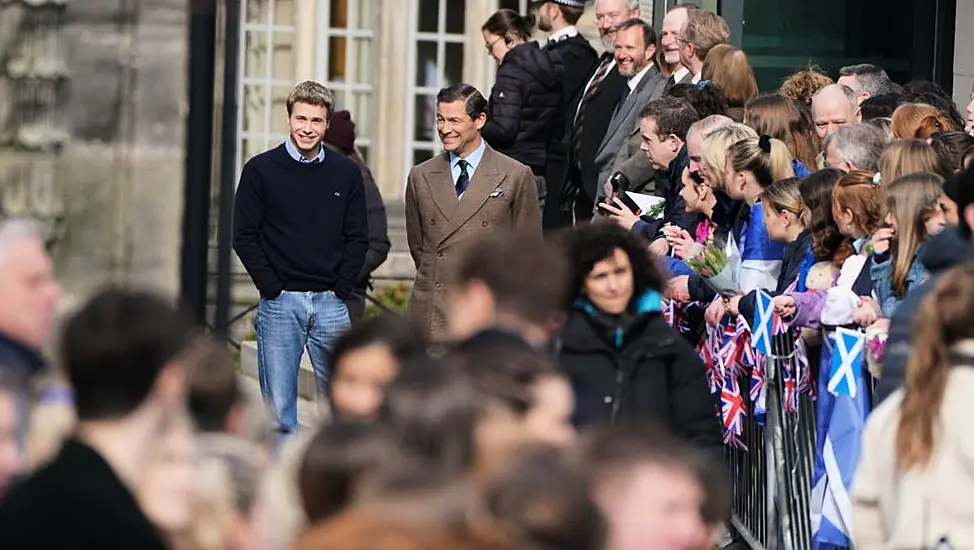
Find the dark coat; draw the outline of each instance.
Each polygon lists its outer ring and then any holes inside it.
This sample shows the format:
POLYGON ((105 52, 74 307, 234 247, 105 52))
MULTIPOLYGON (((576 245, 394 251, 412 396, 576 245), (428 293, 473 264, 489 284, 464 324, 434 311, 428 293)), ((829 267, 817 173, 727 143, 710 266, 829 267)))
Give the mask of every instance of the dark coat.
MULTIPOLYGON (((593 202, 597 195, 598 177, 599 171, 595 158, 624 87, 627 86, 627 79, 618 73, 618 67, 613 66, 586 104, 584 121, 581 127, 581 149, 577 157, 572 151, 561 201, 563 205, 571 204, 579 192, 587 196, 588 202, 593 202)), ((569 141, 575 130, 575 113, 567 113, 572 117, 568 121, 569 141)))
POLYGON ((541 50, 537 42, 532 41, 515 47, 506 53, 498 69, 489 100, 487 121, 482 131, 483 138, 496 150, 530 167, 535 175, 544 175, 548 141, 555 127, 561 98, 560 80, 556 76, 555 68, 548 54, 541 50))
POLYGON ((359 274, 353 294, 346 301, 350 317, 354 321, 363 317, 365 308, 365 297, 369 284, 371 275, 387 258, 391 248, 391 243, 388 236, 388 224, 385 206, 378 188, 371 173, 366 173, 363 182, 366 198, 369 246, 366 254, 365 261, 359 274))
POLYGON ((715 401, 709 391, 704 367, 689 344, 667 325, 659 311, 648 311, 637 315, 627 322, 599 314, 589 305, 571 311, 561 333, 559 359, 570 378, 576 400, 575 423, 580 426, 630 421, 656 421, 671 429, 677 434, 708 448, 720 449, 720 429, 715 410, 715 401))
MULTIPOLYGON (((917 314, 921 303, 942 273, 955 266, 969 262, 974 262, 974 244, 962 237, 956 228, 948 228, 942 233, 932 238, 922 250, 919 259, 931 275, 927 281, 909 291, 891 319, 883 364, 883 372, 876 389, 877 404, 901 387, 905 378, 907 360, 911 350, 914 331, 913 321, 917 314)), ((868 272, 868 264, 863 271, 868 272)))
POLYGON ((558 202, 567 172, 571 145, 572 125, 582 93, 598 62, 598 55, 584 36, 579 34, 572 37, 547 44, 544 50, 549 56, 555 69, 556 76, 561 82, 561 98, 548 143, 545 173, 547 189, 547 195, 551 200, 546 201, 543 223, 545 228, 554 228, 571 222, 570 218, 565 218, 560 209, 558 202))
POLYGON ((0 546, 6 550, 60 550, 68 548, 161 550, 167 547, 160 534, 144 514, 131 490, 116 475, 109 464, 94 449, 75 439, 68 439, 54 460, 11 489, 0 504, 0 546))

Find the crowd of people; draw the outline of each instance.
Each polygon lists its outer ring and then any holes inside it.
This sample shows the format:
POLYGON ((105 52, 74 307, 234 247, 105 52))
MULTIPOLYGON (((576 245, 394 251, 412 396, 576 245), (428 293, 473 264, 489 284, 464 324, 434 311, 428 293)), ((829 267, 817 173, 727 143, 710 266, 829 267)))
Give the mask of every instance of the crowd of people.
POLYGON ((801 68, 773 91, 760 92, 746 53, 733 46, 723 18, 685 3, 667 12, 659 33, 640 18, 637 1, 597 0, 594 8, 605 53, 599 55, 574 26, 586 10, 583 0, 533 0, 531 16, 500 9, 482 27, 485 48, 498 64, 496 84, 486 96, 469 84, 452 84, 437 94, 436 127, 444 152, 410 170, 405 188, 406 240, 417 269, 407 317, 363 315, 368 277, 390 252, 383 201, 356 147, 350 112, 336 110, 333 92, 313 81, 297 85, 286 102, 290 134, 285 142, 245 163, 236 196, 233 246, 260 294, 255 323, 261 399, 246 392, 229 348, 193 326, 166 299, 138 290, 106 289, 72 313, 52 339, 59 291, 41 235, 30 220, 0 219, 0 537, 4 548, 481 550, 702 550, 739 544, 731 524, 734 495, 724 453, 742 446, 743 414, 765 417, 765 392, 772 379, 783 388, 780 414, 796 414, 800 400, 815 400, 817 436, 810 523, 817 548, 964 548, 974 545, 974 513, 961 488, 972 484, 963 411, 974 350, 974 95, 964 117, 942 89, 931 82, 894 83, 880 66, 843 66, 837 82, 816 68, 801 68), (305 351, 312 362, 320 411, 313 426, 298 423, 298 371, 305 351))

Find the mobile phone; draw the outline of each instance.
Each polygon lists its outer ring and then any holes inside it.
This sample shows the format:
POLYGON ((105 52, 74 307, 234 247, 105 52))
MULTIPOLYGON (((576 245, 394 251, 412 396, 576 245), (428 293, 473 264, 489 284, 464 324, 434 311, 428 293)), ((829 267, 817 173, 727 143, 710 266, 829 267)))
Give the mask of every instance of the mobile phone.
POLYGON ((611 190, 613 197, 618 197, 623 204, 634 214, 638 216, 642 215, 642 210, 627 194, 624 189, 628 189, 629 183, 625 175, 620 172, 616 172, 610 179, 611 190))

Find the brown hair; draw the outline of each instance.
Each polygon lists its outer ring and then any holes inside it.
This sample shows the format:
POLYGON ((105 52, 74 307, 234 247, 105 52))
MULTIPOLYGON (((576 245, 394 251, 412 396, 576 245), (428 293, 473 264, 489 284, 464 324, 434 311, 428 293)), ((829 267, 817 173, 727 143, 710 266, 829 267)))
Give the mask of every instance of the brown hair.
POLYGON ((928 172, 937 173, 940 166, 940 162, 932 147, 927 143, 919 139, 899 139, 890 143, 883 152, 879 160, 879 169, 883 183, 887 183, 907 174, 918 172, 928 172))
POLYGON ((700 60, 704 61, 714 47, 720 44, 728 44, 730 37, 730 30, 725 20, 717 14, 701 9, 688 10, 686 23, 682 35, 682 40, 693 46, 700 60))
POLYGON ((298 477, 298 486, 304 510, 311 523, 318 523, 340 512, 353 502, 359 486, 365 477, 374 474, 383 467, 402 459, 401 454, 387 430, 380 425, 346 421, 340 421, 324 425, 310 442, 301 462, 298 477))
POLYGON ((219 344, 206 336, 191 345, 184 361, 188 367, 187 388, 187 404, 196 428, 204 432, 222 432, 228 429, 227 421, 232 410, 244 403, 243 393, 237 382, 235 360, 225 345, 219 344))
POLYGON ((926 232, 925 222, 939 207, 938 202, 942 194, 943 178, 933 173, 913 173, 901 177, 891 182, 886 188, 886 204, 888 211, 895 217, 898 227, 891 251, 892 270, 891 287, 895 296, 902 297, 907 291, 907 277, 912 263, 920 247, 929 236, 926 232))
POLYGON ((813 240, 812 252, 816 261, 827 261, 840 268, 845 260, 855 253, 852 240, 840 233, 833 216, 832 207, 832 193, 837 181, 845 174, 839 169, 827 168, 813 173, 803 179, 800 188, 803 202, 809 210, 810 215, 807 227, 812 234, 813 240))
POLYGON ((710 80, 723 93, 731 107, 742 107, 750 100, 758 95, 759 90, 752 67, 745 53, 736 47, 726 44, 717 44, 707 55, 701 73, 702 80, 710 80))
POLYGON ((930 460, 935 443, 935 432, 941 416, 941 408, 951 366, 949 349, 952 344, 974 336, 974 265, 964 264, 943 274, 922 302, 913 324, 915 337, 908 361, 895 446, 897 466, 901 472, 926 465, 930 460))
POLYGON ((534 542, 531 548, 547 548, 563 550, 597 550, 603 547, 607 529, 603 515, 591 496, 585 479, 574 465, 569 463, 559 450, 549 446, 531 444, 516 450, 499 473, 488 480, 485 496, 489 512, 526 543, 534 542))
POLYGON ((768 135, 784 142, 793 156, 811 171, 816 167, 818 155, 822 148, 821 142, 814 130, 813 118, 808 108, 804 105, 777 93, 761 95, 749 101, 745 107, 745 123, 755 129, 759 134, 768 135))
POLYGON ((292 114, 293 106, 297 103, 303 103, 318 107, 325 107, 326 121, 331 119, 334 111, 335 97, 332 91, 320 83, 313 81, 304 81, 293 88, 286 100, 286 109, 289 116, 292 114))
POLYGON ((914 138, 925 140, 937 131, 954 130, 954 126, 951 120, 931 105, 918 103, 906 103, 897 107, 892 116, 893 135, 895 139, 914 138))
POLYGON ((513 38, 525 41, 530 40, 530 35, 529 22, 514 10, 506 9, 500 9, 492 14, 482 26, 482 30, 501 37, 506 40, 513 38))
POLYGON ((807 69, 799 71, 787 77, 782 84, 779 90, 781 94, 810 108, 813 96, 824 87, 834 83, 835 82, 816 66, 812 66, 807 69))
POLYGON ((853 223, 866 234, 872 234, 881 227, 885 214, 882 202, 882 192, 879 186, 873 183, 874 173, 863 170, 853 170, 840 178, 832 192, 833 207, 833 217, 838 218, 842 211, 848 209, 853 213, 853 223))
POLYGON ((541 239, 540 235, 498 231, 481 235, 461 252, 456 271, 457 282, 463 285, 479 280, 491 291, 498 309, 515 314, 527 321, 540 325, 547 323, 553 315, 558 313, 566 300, 569 282, 564 274, 568 272, 565 258, 557 246, 541 239), (550 273, 549 277, 539 278, 538 273, 550 273))

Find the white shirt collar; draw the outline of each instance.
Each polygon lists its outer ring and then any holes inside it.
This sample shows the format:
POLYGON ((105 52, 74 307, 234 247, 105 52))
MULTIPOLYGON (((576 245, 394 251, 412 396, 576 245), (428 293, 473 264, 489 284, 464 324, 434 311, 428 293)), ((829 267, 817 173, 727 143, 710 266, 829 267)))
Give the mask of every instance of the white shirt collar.
POLYGON ((692 77, 691 82, 693 84, 697 84, 701 81, 702 75, 703 74, 699 73, 697 74, 696 74, 692 77))
POLYGON ((573 24, 558 31, 551 33, 548 37, 548 43, 552 43, 557 42, 561 40, 573 37, 578 35, 579 33, 577 29, 573 24))
POLYGON ((675 83, 679 83, 689 74, 689 70, 685 66, 681 65, 677 70, 673 72, 672 77, 675 83))
POLYGON ((628 85, 630 92, 634 91, 640 82, 654 65, 651 61, 649 64, 633 76, 628 79, 628 85))

